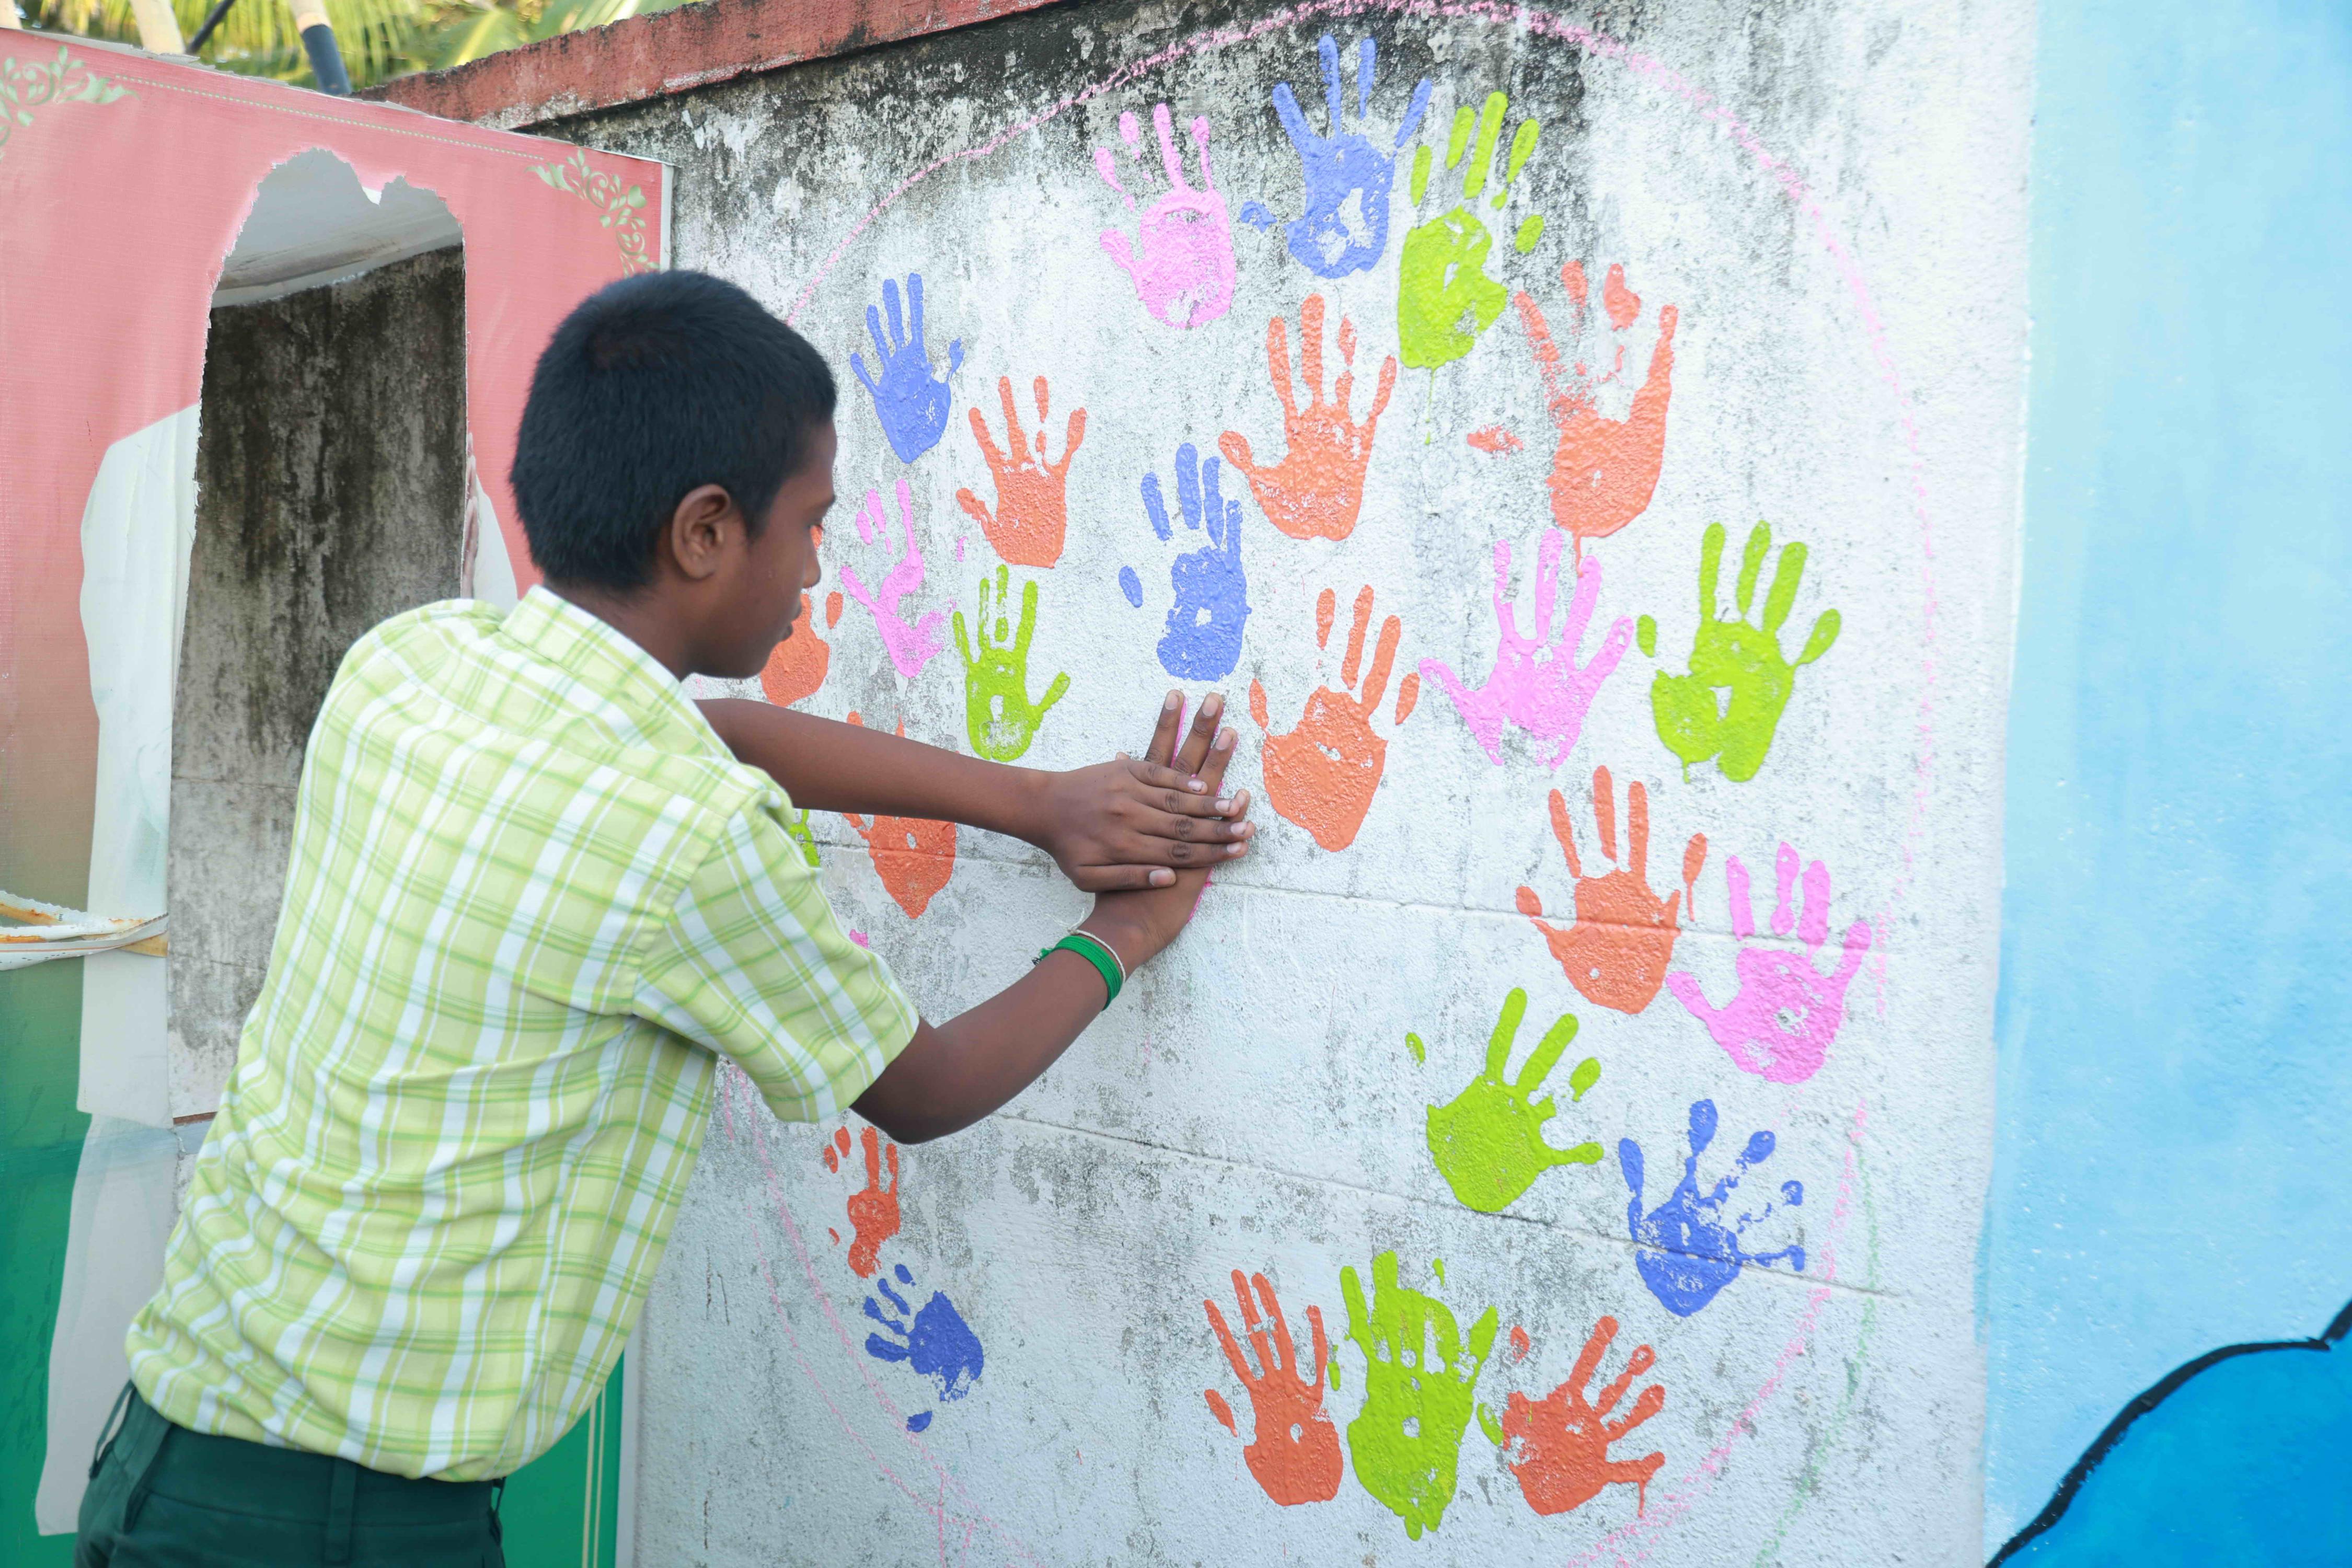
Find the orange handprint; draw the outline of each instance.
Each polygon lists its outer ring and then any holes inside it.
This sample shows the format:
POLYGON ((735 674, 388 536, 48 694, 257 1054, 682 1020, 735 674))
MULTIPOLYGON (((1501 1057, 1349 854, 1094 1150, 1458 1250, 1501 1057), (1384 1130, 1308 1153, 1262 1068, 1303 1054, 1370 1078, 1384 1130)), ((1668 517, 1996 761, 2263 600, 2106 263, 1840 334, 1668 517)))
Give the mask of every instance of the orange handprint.
POLYGON ((1267 468, 1255 465, 1250 442, 1237 432, 1226 431, 1218 444, 1224 458, 1247 478, 1258 503, 1275 527, 1292 539, 1347 539, 1357 523, 1377 420, 1389 401, 1398 369, 1394 356, 1384 358, 1371 403, 1360 427, 1350 417, 1356 338, 1351 321, 1341 317, 1337 339, 1343 366, 1326 402, 1323 372, 1324 300, 1309 294, 1300 308, 1300 371, 1310 398, 1305 409, 1298 405, 1292 380, 1286 323, 1279 314, 1268 322, 1267 356, 1273 386, 1283 409, 1287 451, 1279 463, 1267 468))
MULTIPOLYGON (((1318 1306, 1307 1308, 1314 1358, 1313 1373, 1303 1376, 1297 1365, 1294 1342, 1273 1289, 1262 1272, 1246 1279, 1237 1268, 1231 1275, 1245 1328, 1260 1370, 1255 1374, 1214 1301, 1203 1300, 1213 1331, 1252 1404, 1255 1434, 1243 1453, 1250 1471, 1273 1501, 1284 1506, 1330 1500, 1340 1488, 1344 1467, 1339 1431, 1321 1405, 1328 1358, 1328 1340, 1318 1306), (1249 1289, 1253 1283, 1265 1303, 1263 1319, 1249 1289)), ((1214 1416, 1231 1432, 1239 1435, 1233 1411, 1217 1390, 1208 1389, 1204 1395, 1214 1416)))
MULTIPOLYGON (((819 637, 809 595, 801 595, 801 613, 789 636, 776 646, 760 677, 763 692, 772 704, 788 707, 811 696, 820 688, 829 668, 830 646, 819 637)), ((826 627, 837 626, 845 606, 842 595, 836 590, 828 596, 826 627)))
MULTIPOLYGON (((899 1199, 900 1176, 898 1146, 880 1140, 875 1128, 867 1127, 861 1133, 866 1173, 866 1186, 847 1198, 845 1208, 856 1232, 846 1261, 859 1278, 872 1278, 878 1268, 878 1247, 900 1231, 901 1220, 899 1199), (882 1164, 886 1153, 890 1184, 882 1186, 882 1164)), ((836 1170, 852 1147, 849 1131, 845 1127, 824 1147, 823 1157, 828 1170, 836 1170)))
MULTIPOLYGON (((1572 985, 1595 1004, 1630 1014, 1639 1014, 1658 994, 1679 931, 1677 917, 1706 862, 1705 836, 1694 833, 1683 857, 1684 890, 1660 900, 1645 881, 1649 827, 1645 785, 1637 780, 1629 786, 1629 862, 1603 874, 1587 877, 1582 870, 1564 797, 1557 788, 1549 795, 1552 827, 1574 879, 1575 923, 1565 931, 1546 923, 1540 896, 1524 884, 1517 890, 1517 908, 1535 922, 1572 985)), ((1595 769, 1592 783, 1594 816, 1603 853, 1613 867, 1618 865, 1613 784, 1606 766, 1595 769)))
POLYGON ((1628 1414, 1615 1422, 1605 1419, 1635 1379, 1649 1371, 1656 1360, 1650 1345, 1637 1346, 1622 1373, 1603 1390, 1596 1405, 1584 1393, 1620 1326, 1612 1317, 1601 1317, 1568 1379, 1542 1401, 1532 1401, 1523 1393, 1512 1392, 1501 1425, 1507 1458, 1532 1510, 1542 1517, 1569 1511, 1595 1498, 1608 1484, 1635 1484, 1638 1513, 1645 1505, 1647 1482, 1664 1463, 1664 1452, 1654 1452, 1638 1460, 1611 1460, 1608 1447, 1658 1414, 1666 1394, 1657 1384, 1643 1389, 1628 1414))
MULTIPOLYGON (((1613 534, 1643 512, 1652 498, 1661 470, 1678 309, 1667 304, 1658 313, 1658 332, 1646 377, 1623 421, 1602 418, 1593 400, 1596 389, 1617 379, 1623 368, 1624 344, 1615 343, 1612 368, 1596 381, 1580 360, 1564 381, 1561 357, 1542 311, 1531 296, 1523 290, 1515 296, 1546 391, 1549 410, 1559 437, 1549 484, 1555 523, 1572 536, 1580 561, 1583 542, 1613 534)), ((1603 281, 1603 306, 1613 331, 1623 332, 1638 317, 1642 301, 1625 286, 1622 264, 1613 264, 1603 281)), ((1570 262, 1561 271, 1580 329, 1585 318, 1589 289, 1581 263, 1570 262)))
MULTIPOLYGON (((1249 698, 1251 716, 1267 734, 1263 749, 1263 773, 1267 800, 1280 816, 1306 828, 1322 848, 1335 851, 1348 847, 1362 825, 1383 772, 1387 742, 1372 731, 1371 716, 1382 699, 1401 636, 1401 620, 1391 614, 1383 624, 1360 700, 1349 693, 1356 687, 1375 593, 1366 584, 1356 598, 1352 628, 1341 670, 1343 689, 1319 688, 1309 696, 1298 727, 1285 735, 1271 731, 1265 689, 1253 679, 1249 698)), ((1421 688, 1418 674, 1408 673, 1400 684, 1393 721, 1400 726, 1413 710, 1421 688)), ((1318 646, 1327 647, 1336 612, 1336 595, 1326 587, 1318 601, 1318 646)))
POLYGON ((1034 395, 1040 425, 1033 442, 1022 428, 1010 376, 1000 376, 999 387, 1006 426, 1006 449, 997 447, 978 407, 969 409, 970 424, 995 482, 999 501, 993 517, 971 489, 958 489, 958 502, 979 525, 996 553, 1008 564, 1034 567, 1054 566, 1063 551, 1066 526, 1066 475, 1086 431, 1086 410, 1072 411, 1066 425, 1065 449, 1058 463, 1046 462, 1044 423, 1049 410, 1048 383, 1042 374, 1034 381, 1034 395))
MULTIPOLYGON (((919 918, 952 874, 956 847, 956 828, 953 823, 877 815, 870 828, 861 816, 845 813, 845 818, 866 843, 875 866, 887 891, 910 918, 919 918)), ((853 711, 846 716, 849 722, 863 725, 860 716, 853 711)), ((899 736, 905 733, 903 719, 897 727, 899 736)))

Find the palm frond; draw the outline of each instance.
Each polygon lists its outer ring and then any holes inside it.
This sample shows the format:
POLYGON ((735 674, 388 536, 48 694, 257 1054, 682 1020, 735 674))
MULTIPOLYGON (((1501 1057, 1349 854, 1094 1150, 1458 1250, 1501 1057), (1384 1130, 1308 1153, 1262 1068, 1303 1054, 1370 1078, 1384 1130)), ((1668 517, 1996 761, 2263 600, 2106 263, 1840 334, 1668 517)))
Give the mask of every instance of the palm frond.
MULTIPOLYGON (((362 88, 412 71, 449 68, 520 45, 639 15, 673 8, 692 0, 324 0, 352 85, 362 88)), ((203 51, 207 62, 222 68, 308 86, 316 85, 288 0, 236 0, 203 51)), ((28 18, 42 27, 116 41, 138 41, 131 0, 34 0, 28 18)), ((192 37, 210 7, 211 0, 173 0, 184 37, 192 37)))

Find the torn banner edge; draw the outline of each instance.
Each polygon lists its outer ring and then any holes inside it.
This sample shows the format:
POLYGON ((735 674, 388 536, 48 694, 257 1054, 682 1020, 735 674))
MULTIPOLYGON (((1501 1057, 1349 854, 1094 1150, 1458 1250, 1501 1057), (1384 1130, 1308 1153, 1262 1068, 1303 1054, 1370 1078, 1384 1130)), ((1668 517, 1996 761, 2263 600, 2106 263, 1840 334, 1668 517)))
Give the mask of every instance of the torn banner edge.
POLYGON ((158 956, 166 953, 166 915, 109 917, 30 899, 0 889, 0 917, 26 923, 21 926, 0 927, 0 971, 56 959, 84 956, 121 949, 158 956))

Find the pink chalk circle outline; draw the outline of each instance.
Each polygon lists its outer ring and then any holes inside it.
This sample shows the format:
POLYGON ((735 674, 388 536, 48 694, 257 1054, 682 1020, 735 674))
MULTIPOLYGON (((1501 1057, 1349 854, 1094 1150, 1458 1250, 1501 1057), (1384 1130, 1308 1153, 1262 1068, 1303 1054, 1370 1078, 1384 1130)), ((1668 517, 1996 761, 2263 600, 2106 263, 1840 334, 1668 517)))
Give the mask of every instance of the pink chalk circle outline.
MULTIPOLYGON (((1887 342, 1885 324, 1855 258, 1792 163, 1769 151, 1750 126, 1682 74, 1618 41, 1544 10, 1483 0, 1306 0, 1240 26, 1206 31, 1128 64, 984 141, 939 157, 899 182, 851 226, 803 286, 785 319, 796 322, 850 248, 916 185, 949 166, 986 157, 1076 108, 1139 81, 1174 63, 1312 22, 1376 14, 1435 22, 1466 22, 1513 27, 1623 68, 1683 103, 1701 120, 1719 125, 1810 222, 1853 299, 1876 369, 1894 403, 1910 468, 1910 504, 1920 542, 1922 684, 1915 724, 1916 750, 1913 797, 1898 870, 1876 917, 1873 964, 1884 1016, 1886 933, 1914 875, 1936 763, 1937 601, 1934 534, 1918 423, 1887 342)), ((1814 1288, 1771 1372, 1717 1447, 1690 1471, 1665 1488, 1659 1510, 1615 1531, 1573 1560, 1572 1568, 1584 1568, 1613 1552, 1618 1564, 1641 1561, 1655 1539, 1711 1488, 1729 1453, 1807 1349, 1836 1276, 1836 1245, 1846 1220, 1855 1159, 1866 1122, 1866 1101, 1853 1110, 1839 1196, 1814 1288)), ((915 1495, 884 1467, 892 1483, 915 1495)), ((951 1484, 941 1469, 942 1494, 951 1484)))

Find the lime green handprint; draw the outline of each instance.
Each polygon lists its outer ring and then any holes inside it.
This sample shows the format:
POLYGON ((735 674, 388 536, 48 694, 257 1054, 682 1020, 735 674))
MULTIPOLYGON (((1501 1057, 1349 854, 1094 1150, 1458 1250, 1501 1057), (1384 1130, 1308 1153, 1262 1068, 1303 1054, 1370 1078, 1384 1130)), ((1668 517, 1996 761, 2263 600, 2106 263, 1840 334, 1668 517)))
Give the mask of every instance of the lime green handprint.
MULTIPOLYGON (((1596 1164, 1603 1156, 1600 1143, 1589 1141, 1564 1151, 1549 1146, 1543 1138, 1543 1125, 1557 1113, 1552 1096, 1530 1100, 1577 1035, 1578 1020, 1564 1013, 1544 1036, 1516 1083, 1505 1080, 1504 1072, 1528 1001, 1525 990, 1515 987, 1507 997, 1489 1042, 1485 1069, 1449 1105, 1430 1105, 1426 1114, 1428 1144, 1436 1165, 1460 1203, 1475 1211, 1496 1214, 1521 1196, 1549 1167, 1567 1164, 1596 1164)), ((1601 1075, 1598 1060, 1588 1058, 1572 1069, 1569 1082, 1572 1101, 1580 1100, 1601 1075)))
POLYGON ((794 818, 785 824, 786 831, 798 846, 804 861, 813 869, 821 868, 819 847, 810 824, 810 811, 806 808, 798 808, 794 818))
MULTIPOLYGON (((1835 608, 1821 613, 1793 664, 1781 652, 1780 633, 1795 603, 1808 553, 1803 543, 1790 543, 1782 548, 1759 626, 1747 619, 1771 538, 1769 524, 1759 521, 1747 540, 1737 585, 1738 619, 1721 618, 1716 596, 1727 532, 1722 523, 1709 524, 1703 538, 1699 579, 1700 616, 1686 676, 1655 675, 1652 690, 1654 715, 1659 737, 1687 768, 1713 755, 1725 776, 1738 783, 1751 780, 1760 769, 1791 695, 1797 669, 1822 658, 1836 641, 1843 622, 1835 608)), ((1656 624, 1646 615, 1637 622, 1637 637, 1643 655, 1655 658, 1656 624)))
POLYGON ((996 574, 996 616, 991 636, 989 584, 984 574, 978 588, 979 655, 976 658, 968 639, 964 616, 959 609, 951 619, 957 645, 966 667, 967 729, 975 754, 999 762, 1012 762, 1028 750, 1047 710, 1066 693, 1071 681, 1067 673, 1057 674, 1042 699, 1033 704, 1027 695, 1026 663, 1037 613, 1038 587, 1034 580, 1024 583, 1017 632, 1008 626, 1010 591, 1008 568, 999 565, 996 574))
MULTIPOLYGON (((1397 313, 1402 361, 1406 366, 1433 369, 1465 356, 1504 309, 1508 291, 1484 272, 1492 237, 1474 208, 1486 186, 1508 101, 1507 94, 1495 90, 1475 115, 1466 104, 1456 110, 1447 144, 1445 165, 1449 172, 1467 161, 1459 204, 1410 229, 1402 246, 1397 313)), ((1538 121, 1523 119, 1511 141, 1504 168, 1488 206, 1495 213, 1504 208, 1512 185, 1534 151, 1540 132, 1538 121)), ((1433 157, 1432 148, 1425 143, 1415 151, 1409 190, 1416 210, 1427 193, 1433 157)), ((1545 224, 1541 216, 1529 216, 1517 226, 1513 245, 1522 255, 1533 249, 1545 224)))
POLYGON ((1459 1447, 1473 1412, 1475 1385, 1498 1330, 1498 1311, 1490 1305, 1471 1327, 1466 1357, 1454 1314, 1441 1301, 1399 1284, 1399 1256, 1391 1249, 1373 1258, 1374 1297, 1368 1309, 1359 1275, 1352 1266, 1341 1269, 1341 1284, 1349 1318, 1349 1334, 1367 1357, 1365 1405, 1347 1430, 1352 1467, 1365 1490, 1403 1520, 1410 1539, 1437 1526, 1455 1490, 1459 1447))

